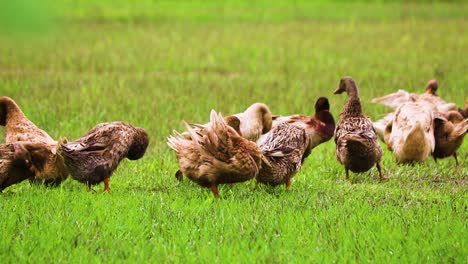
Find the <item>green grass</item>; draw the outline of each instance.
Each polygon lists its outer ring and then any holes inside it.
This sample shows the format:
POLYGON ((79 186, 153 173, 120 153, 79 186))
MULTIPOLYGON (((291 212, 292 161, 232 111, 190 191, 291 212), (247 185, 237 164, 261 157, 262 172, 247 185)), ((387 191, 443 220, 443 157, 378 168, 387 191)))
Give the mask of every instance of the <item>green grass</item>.
POLYGON ((118 262, 122 261, 213 262, 294 262, 447 262, 462 263, 468 260, 467 206, 468 142, 459 149, 460 166, 456 168, 453 159, 440 160, 436 165, 432 159, 414 166, 396 166, 392 153, 385 149, 383 163, 385 172, 393 178, 387 182, 379 182, 376 169, 364 174, 353 174, 350 181, 344 181, 344 169, 335 161, 333 140, 314 150, 295 179, 291 191, 263 186, 252 192, 254 181, 220 188, 220 201, 214 201, 210 192, 187 180, 179 184, 174 176, 177 166, 175 156, 166 145, 166 138, 174 129, 183 130, 182 119, 192 122, 205 122, 212 108, 227 114, 241 111, 255 101, 267 103, 275 114, 312 113, 315 100, 320 96, 328 96, 336 118, 347 98, 333 95, 341 76, 352 75, 357 82, 366 113, 373 119, 381 118, 389 109, 370 103, 371 98, 401 89, 421 93, 428 78, 438 78, 441 97, 462 106, 467 95, 468 69, 467 5, 462 3, 364 3, 260 1, 250 6, 247 1, 213 1, 184 3, 143 1, 141 6, 124 2, 67 1, 71 8, 55 10, 52 27, 35 35, 0 35, 0 94, 15 98, 29 118, 56 138, 63 136, 73 139, 82 135, 99 122, 122 120, 147 129, 151 137, 151 144, 145 157, 137 162, 125 160, 111 178, 111 194, 102 194, 102 185, 94 187, 95 192, 86 193, 84 185, 70 179, 56 189, 30 185, 26 182, 10 187, 0 195, 0 257, 2 263, 23 262, 118 262))

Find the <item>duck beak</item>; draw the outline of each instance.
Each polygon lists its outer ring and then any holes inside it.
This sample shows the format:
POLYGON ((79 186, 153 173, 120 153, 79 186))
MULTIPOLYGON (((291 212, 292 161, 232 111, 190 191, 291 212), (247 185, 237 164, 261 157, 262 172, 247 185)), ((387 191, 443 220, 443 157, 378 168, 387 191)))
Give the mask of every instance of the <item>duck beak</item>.
POLYGON ((341 89, 337 88, 334 92, 335 96, 337 94, 339 94, 339 90, 341 89))

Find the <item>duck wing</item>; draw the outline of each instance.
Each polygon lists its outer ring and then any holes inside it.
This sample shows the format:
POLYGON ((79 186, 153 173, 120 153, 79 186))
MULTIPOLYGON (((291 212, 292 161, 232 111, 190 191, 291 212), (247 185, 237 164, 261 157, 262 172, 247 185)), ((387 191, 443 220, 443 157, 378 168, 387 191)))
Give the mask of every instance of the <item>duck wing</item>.
POLYGON ((412 93, 410 93, 404 90, 398 90, 397 92, 389 94, 385 96, 372 99, 373 104, 374 103, 379 103, 381 104, 395 109, 396 108, 402 104, 408 102, 413 102, 418 100, 419 99, 419 95, 412 93))
POLYGON ((274 127, 270 132, 269 131, 266 135, 263 142, 259 146, 264 156, 274 158, 279 158, 290 157, 297 154, 299 160, 302 159, 302 156, 309 143, 309 138, 304 129, 294 124, 289 124, 288 122, 284 122, 274 127))

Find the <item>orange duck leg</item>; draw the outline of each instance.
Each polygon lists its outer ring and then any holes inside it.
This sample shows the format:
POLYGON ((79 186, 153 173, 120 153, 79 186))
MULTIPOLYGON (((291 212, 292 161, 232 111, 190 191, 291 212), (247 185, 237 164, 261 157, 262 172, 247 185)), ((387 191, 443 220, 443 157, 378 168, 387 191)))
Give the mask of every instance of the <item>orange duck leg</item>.
POLYGON ((104 177, 104 192, 110 192, 109 179, 107 176, 105 179, 104 177))
POLYGON ((211 191, 216 199, 220 198, 219 197, 218 188, 217 184, 212 184, 211 189, 211 191))

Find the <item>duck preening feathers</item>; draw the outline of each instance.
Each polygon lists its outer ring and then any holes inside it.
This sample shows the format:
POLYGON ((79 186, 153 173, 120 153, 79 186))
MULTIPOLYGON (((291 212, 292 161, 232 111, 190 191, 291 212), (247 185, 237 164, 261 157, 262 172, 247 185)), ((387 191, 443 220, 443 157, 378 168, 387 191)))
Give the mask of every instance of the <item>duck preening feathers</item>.
POLYGON ((43 182, 47 185, 55 185, 59 184, 68 177, 68 171, 63 163, 63 159, 56 155, 57 142, 49 136, 47 132, 39 128, 32 122, 28 119, 14 100, 3 95, 0 99, 0 125, 5 126, 5 143, 13 143, 18 141, 42 144, 46 144, 48 146, 42 146, 48 150, 47 158, 44 162, 44 169, 39 171, 32 177, 28 177, 31 182, 43 182))
MULTIPOLYGON (((255 142, 259 139, 261 135, 267 133, 272 127, 272 115, 270 110, 266 104, 260 103, 254 103, 245 110, 244 112, 232 115, 234 117, 238 118, 240 123, 239 128, 241 135, 245 138, 255 142)), ((227 119, 231 118, 228 115, 227 119)))
MULTIPOLYGON (((224 117, 226 124, 233 128, 239 135, 251 141, 257 141, 261 136, 261 135, 266 133, 271 130, 272 124, 272 115, 270 110, 267 105, 257 102, 248 107, 244 112, 224 117)), ((208 123, 203 125, 197 124, 193 125, 193 129, 199 133, 205 134, 205 131, 200 131, 211 125, 208 123)), ((179 169, 175 174, 176 177, 180 182, 183 178, 183 174, 179 169)), ((187 131, 181 134, 187 139, 191 139, 190 133, 187 131)))
POLYGON ((196 129, 185 123, 188 132, 191 136, 188 138, 174 130, 174 135, 168 138, 168 144, 176 153, 178 159, 179 169, 184 176, 204 187, 210 188, 214 196, 218 198, 218 185, 221 184, 242 182, 252 179, 256 177, 262 165, 262 154, 260 149, 255 143, 240 136, 238 132, 227 124, 225 119, 219 114, 212 110, 210 114, 210 122, 205 125, 203 129, 196 129))
POLYGON ((256 178, 257 182, 277 186, 275 185, 285 184, 288 191, 290 188, 292 177, 299 171, 302 165, 306 152, 309 147, 309 137, 304 128, 297 126, 299 125, 284 122, 274 125, 271 131, 266 134, 259 146, 263 154, 268 161, 268 165, 266 164, 262 167, 256 178))
POLYGON ((127 158, 131 160, 136 160, 141 158, 145 154, 149 141, 148 135, 144 129, 135 127, 129 124, 121 122, 100 123, 84 136, 74 141, 70 142, 63 141, 59 143, 58 153, 63 157, 72 178, 86 184, 88 189, 93 185, 97 184, 104 181, 105 186, 103 191, 110 191, 109 179, 114 171, 120 163, 122 159, 127 158))
MULTIPOLYGON (((335 128, 335 121, 330 111, 330 107, 328 99, 324 97, 317 98, 315 105, 315 112, 314 116, 297 115, 285 116, 273 116, 273 128, 278 125, 285 122, 298 126, 304 129, 309 139, 309 144, 306 150, 305 157, 307 157, 315 147, 329 140, 333 137, 335 128)), ((257 144, 262 144, 265 139, 268 135, 264 135, 258 140, 257 144)))
POLYGON ((362 114, 362 107, 358 93, 358 89, 354 81, 351 77, 343 77, 340 81, 340 87, 333 93, 338 94, 346 92, 348 96, 347 101, 339 117, 335 132, 336 156, 338 161, 344 165, 346 173, 346 179, 349 179, 349 169, 353 172, 364 172, 376 165, 381 179, 387 178, 383 175, 380 163, 382 155, 382 150, 378 142, 376 133, 369 118, 362 114))

